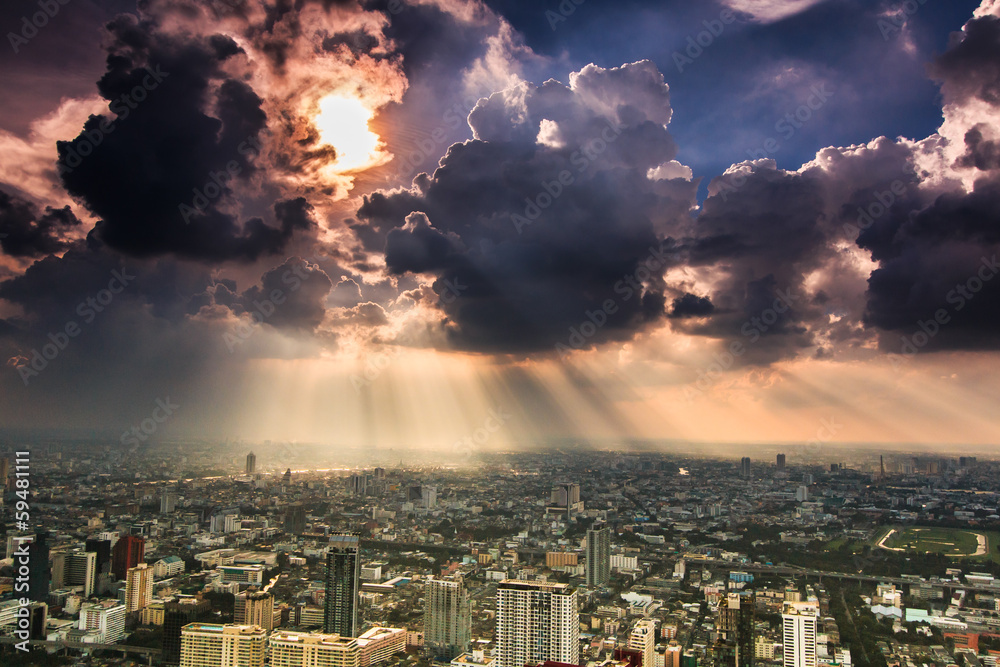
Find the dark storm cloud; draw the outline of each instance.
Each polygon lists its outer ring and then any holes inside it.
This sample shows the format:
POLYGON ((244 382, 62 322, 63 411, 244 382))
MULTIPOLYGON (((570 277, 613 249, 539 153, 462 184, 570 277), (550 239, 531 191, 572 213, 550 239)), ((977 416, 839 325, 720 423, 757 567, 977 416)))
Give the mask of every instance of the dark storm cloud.
POLYGON ((1000 143, 994 140, 984 139, 985 124, 978 124, 967 132, 965 136, 966 153, 958 160, 958 165, 962 167, 974 167, 982 171, 1000 169, 1000 143))
POLYGON ((1000 51, 1000 17, 989 15, 970 20, 961 32, 953 33, 949 49, 934 61, 929 68, 931 75, 942 83, 942 91, 948 102, 961 102, 975 98, 1000 106, 1000 62, 996 56, 1000 51))
POLYGON ((710 299, 706 297, 700 297, 694 294, 686 293, 681 297, 675 298, 672 303, 670 314, 670 318, 700 317, 704 317, 712 314, 715 309, 710 299))
POLYGON ((283 250, 295 233, 312 225, 301 217, 276 211, 277 228, 257 218, 241 223, 222 207, 230 198, 234 181, 248 178, 256 171, 253 161, 267 120, 259 98, 247 84, 227 76, 221 69, 228 59, 241 52, 232 40, 222 36, 175 38, 161 33, 153 22, 125 15, 117 17, 107 28, 114 41, 109 48, 108 71, 97 84, 101 95, 109 100, 110 114, 90 117, 76 140, 58 143, 64 183, 69 193, 82 198, 90 210, 101 218, 95 231, 110 247, 140 258, 168 254, 194 259, 251 261, 283 250))
POLYGON ((264 274, 259 285, 252 286, 241 295, 234 310, 238 314, 245 312, 266 311, 264 322, 275 328, 302 331, 314 331, 322 322, 326 313, 326 299, 334 285, 328 275, 319 267, 293 256, 264 274))
POLYGON ((692 202, 694 185, 686 181, 650 181, 646 172, 672 157, 675 150, 665 126, 670 117, 669 95, 660 75, 650 63, 638 63, 607 71, 593 66, 574 76, 572 90, 552 80, 541 87, 523 85, 483 100, 469 118, 477 139, 452 146, 433 176, 420 175, 413 189, 376 193, 366 199, 358 214, 368 228, 360 236, 372 250, 385 250, 389 271, 431 273, 449 322, 445 326, 453 344, 466 349, 497 351, 551 350, 609 298, 617 303, 588 344, 631 338, 641 327, 665 316, 664 285, 644 266, 650 261, 662 268, 666 261, 661 232, 676 226, 692 202))
POLYGON ((0 190, 0 248, 5 254, 16 257, 37 257, 65 250, 69 245, 65 235, 79 226, 80 222, 71 211, 68 206, 60 209, 46 208, 42 211, 28 201, 0 190))

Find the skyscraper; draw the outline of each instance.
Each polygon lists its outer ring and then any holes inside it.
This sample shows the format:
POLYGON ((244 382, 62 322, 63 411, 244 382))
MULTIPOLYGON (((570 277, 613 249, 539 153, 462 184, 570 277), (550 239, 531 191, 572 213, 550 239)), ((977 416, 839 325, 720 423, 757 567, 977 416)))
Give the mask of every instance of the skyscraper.
POLYGON ((740 467, 740 471, 741 477, 748 480, 751 476, 751 459, 748 457, 742 457, 740 467))
POLYGON ((300 503, 293 503, 286 508, 285 519, 285 531, 295 535, 301 535, 306 530, 306 508, 300 503))
POLYGON ((93 595, 96 584, 97 571, 96 552, 74 551, 67 554, 65 569, 65 582, 71 586, 82 586, 85 600, 93 595))
POLYGON ((111 562, 112 544, 110 540, 96 539, 86 539, 85 546, 85 550, 89 552, 94 552, 96 555, 98 574, 111 572, 111 562))
POLYGON ((567 508, 580 502, 580 487, 578 483, 557 483, 553 488, 551 494, 550 501, 553 505, 567 508))
POLYGON ((291 483, 291 471, 289 467, 284 474, 283 476, 282 483, 287 486, 291 483))
POLYGON ((324 612, 324 632, 330 634, 334 633, 346 637, 356 637, 358 621, 358 598, 360 569, 359 538, 358 534, 338 534, 331 536, 326 565, 324 612))
POLYGON ((27 545, 28 551, 28 566, 29 570, 28 581, 28 599, 38 602, 46 602, 49 594, 51 578, 49 559, 48 534, 44 532, 35 535, 34 540, 27 545))
POLYGON ((177 602, 169 602, 165 604, 164 619, 163 654, 162 658, 164 665, 178 665, 180 661, 182 628, 194 620, 198 613, 198 604, 185 604, 177 602))
POLYGON ((176 492, 170 489, 164 489, 161 496, 160 513, 165 514, 173 513, 175 511, 178 498, 178 496, 176 492))
POLYGON ((729 593, 720 603, 716 619, 717 640, 712 649, 715 667, 753 667, 755 658, 755 600, 752 594, 729 593))
POLYGON ((261 627, 240 625, 222 625, 202 623, 190 623, 182 628, 181 641, 180 667, 263 667, 265 655, 266 633, 261 627))
POLYGON ((468 592, 460 578, 430 579, 426 581, 424 595, 425 600, 424 631, 425 644, 437 658, 451 659, 468 650, 471 633, 471 606, 468 592))
POLYGON ((125 602, 127 614, 140 611, 152 602, 153 586, 153 571, 145 562, 127 570, 125 602))
POLYGON ((139 536, 127 535, 122 537, 117 541, 112 549, 112 572, 116 579, 120 580, 125 579, 128 570, 144 560, 145 540, 139 536))
POLYGON ((606 525, 588 530, 587 535, 586 563, 585 565, 587 588, 595 588, 607 584, 610 578, 610 530, 606 525))
POLYGON ((777 470, 781 471, 785 470, 786 464, 786 455, 782 453, 777 455, 776 460, 776 464, 777 470))
POLYGON ((247 454, 246 459, 246 466, 245 470, 246 474, 250 475, 255 473, 256 467, 256 455, 252 451, 247 454))
POLYGON ((238 624, 259 626, 270 632, 274 629, 274 597, 270 592, 252 591, 245 591, 236 595, 234 609, 234 622, 238 624))
POLYGON ((655 624, 653 620, 645 619, 637 622, 630 633, 627 648, 641 652, 642 656, 642 667, 655 667, 655 624))
POLYGON ((819 615, 819 610, 816 604, 808 602, 786 602, 783 611, 783 660, 784 667, 817 667, 817 630, 819 615))
POLYGON ((522 667, 530 663, 541 663, 550 660, 574 665, 579 664, 579 622, 576 591, 566 584, 555 584, 531 581, 505 580, 498 584, 496 603, 496 623, 497 667, 522 667))

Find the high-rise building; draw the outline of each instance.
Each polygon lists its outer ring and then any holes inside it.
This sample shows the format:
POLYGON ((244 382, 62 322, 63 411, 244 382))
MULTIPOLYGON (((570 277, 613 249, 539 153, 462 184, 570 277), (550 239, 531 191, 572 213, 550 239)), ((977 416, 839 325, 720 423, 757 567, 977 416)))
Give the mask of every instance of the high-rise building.
POLYGON ((291 471, 289 467, 283 475, 282 483, 286 486, 291 484, 291 471))
POLYGON ((642 663, 641 667, 655 667, 654 650, 655 652, 655 622, 649 619, 645 619, 637 622, 630 633, 628 643, 628 648, 640 652, 642 656, 642 663))
POLYGON ((579 484, 573 483, 559 483, 554 486, 551 493, 550 501, 552 505, 562 507, 570 507, 580 502, 580 488, 579 484))
POLYGON ((419 484, 411 484, 407 489, 407 502, 418 502, 422 501, 422 486, 419 484))
POLYGON ((256 455, 252 451, 247 454, 246 459, 246 465, 245 470, 246 474, 251 475, 255 473, 256 469, 256 455))
POLYGON ((356 637, 358 622, 358 598, 360 569, 359 536, 355 534, 339 534, 331 536, 327 558, 325 579, 324 622, 324 632, 328 634, 338 634, 345 637, 356 637))
POLYGON ((285 523, 284 527, 286 532, 296 535, 300 535, 305 532, 306 526, 306 517, 307 515, 305 507, 300 503, 293 503, 286 508, 285 517, 285 523))
POLYGON ((252 591, 246 591, 235 595, 234 616, 234 622, 238 624, 260 626, 269 632, 274 629, 274 596, 270 592, 252 591))
POLYGON ((755 659, 755 600, 752 594, 729 593, 719 604, 716 620, 717 641, 712 648, 714 667, 753 667, 755 659))
POLYGON ((596 588, 607 584, 610 579, 611 568, 610 563, 610 530, 607 525, 587 530, 586 565, 585 563, 586 581, 588 588, 596 588))
POLYGON ((144 538, 131 535, 127 535, 120 538, 114 545, 112 549, 112 573, 117 580, 125 579, 128 570, 142 562, 144 558, 145 542, 144 538))
POLYGON ((361 653, 357 639, 346 637, 336 634, 314 634, 282 630, 272 633, 269 640, 270 667, 359 667, 361 653))
POLYGON ((425 644, 437 658, 452 659, 467 651, 471 637, 471 607, 468 591, 460 578, 447 578, 426 580, 424 594, 425 603, 424 626, 424 638, 425 644))
POLYGON ((51 572, 49 558, 48 534, 44 532, 36 534, 33 541, 26 545, 28 549, 28 599, 38 602, 47 602, 49 593, 51 578, 51 572))
POLYGON ((357 496, 365 496, 368 492, 368 488, 369 476, 365 473, 351 474, 347 479, 346 484, 348 492, 357 496))
POLYGON ((92 597, 96 585, 97 573, 97 554, 93 552, 88 552, 76 550, 68 553, 66 559, 65 576, 65 583, 71 586, 82 586, 84 599, 92 597))
POLYGON ((66 553, 63 551, 51 553, 51 570, 50 589, 55 590, 63 588, 66 584, 66 553))
POLYGON ((266 647, 266 633, 261 627, 240 625, 224 625, 200 623, 190 623, 182 628, 181 641, 180 667, 263 667, 266 647))
POLYGON ((117 601, 103 600, 101 601, 82 604, 79 613, 78 628, 82 630, 90 630, 100 634, 99 643, 115 643, 125 636, 126 607, 117 601))
POLYGON ((742 457, 740 465, 740 471, 741 477, 748 480, 751 476, 751 459, 748 457, 742 457))
POLYGON ((160 513, 165 514, 173 513, 175 511, 178 499, 178 496, 176 492, 172 490, 165 489, 161 494, 160 513))
POLYGON ((817 667, 817 639, 819 615, 819 609, 816 604, 809 602, 786 602, 783 611, 783 667, 817 667))
POLYGON ((127 613, 132 613, 140 611, 152 602, 153 588, 153 571, 145 562, 127 570, 125 601, 127 613))
POLYGON ((576 591, 567 584, 556 584, 532 581, 505 580, 498 584, 496 603, 496 636, 497 656, 496 667, 523 667, 527 664, 553 661, 575 665, 579 663, 579 622, 576 591))
POLYGON ((98 574, 111 572, 111 563, 112 543, 110 540, 90 538, 85 541, 85 550, 89 552, 93 552, 97 554, 97 562, 98 574))
POLYGON ((177 602, 167 602, 164 606, 164 629, 162 662, 166 665, 179 665, 180 660, 182 627, 194 621, 198 614, 200 606, 211 606, 206 603, 201 603, 193 599, 188 598, 177 602))
POLYGON ((430 509, 436 507, 437 497, 437 486, 423 486, 421 490, 421 500, 423 507, 430 509))
POLYGON ((781 471, 785 470, 786 464, 786 455, 782 453, 777 454, 776 460, 776 464, 777 470, 781 471))

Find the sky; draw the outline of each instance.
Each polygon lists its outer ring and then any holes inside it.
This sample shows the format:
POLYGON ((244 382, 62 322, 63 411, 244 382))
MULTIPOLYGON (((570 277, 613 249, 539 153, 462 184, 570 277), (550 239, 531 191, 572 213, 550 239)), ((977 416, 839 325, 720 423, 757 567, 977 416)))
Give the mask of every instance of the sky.
POLYGON ((323 443, 333 448, 432 449, 464 456, 492 449, 701 442, 821 447, 844 443, 988 450, 997 443, 995 405, 1000 393, 1000 1, 713 0, 704 2, 556 0, 39 0, 6 2, 1 10, 0 87, 0 425, 7 432, 94 434, 124 444, 181 438, 323 443))

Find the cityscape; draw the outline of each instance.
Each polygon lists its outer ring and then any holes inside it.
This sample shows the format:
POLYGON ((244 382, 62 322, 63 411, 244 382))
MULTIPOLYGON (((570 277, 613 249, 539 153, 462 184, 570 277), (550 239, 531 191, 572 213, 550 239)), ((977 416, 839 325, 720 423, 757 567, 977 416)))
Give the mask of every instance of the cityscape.
POLYGON ((0 667, 1000 667, 1000 251, 1000 0, 7 0, 0 5, 0 605, 0 667))

